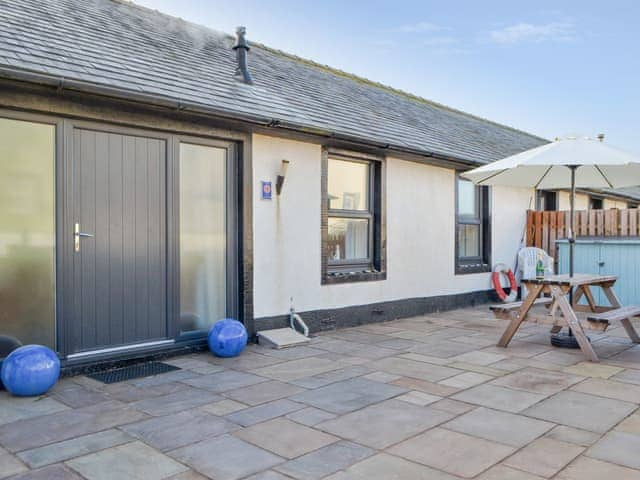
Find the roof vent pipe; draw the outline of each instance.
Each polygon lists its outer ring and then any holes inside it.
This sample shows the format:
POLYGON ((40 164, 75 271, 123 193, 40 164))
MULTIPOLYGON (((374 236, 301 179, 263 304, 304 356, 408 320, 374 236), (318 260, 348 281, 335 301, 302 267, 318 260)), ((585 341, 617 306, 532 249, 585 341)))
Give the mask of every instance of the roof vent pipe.
POLYGON ((236 28, 236 42, 232 49, 236 51, 237 66, 235 75, 241 75, 244 82, 251 85, 253 81, 248 69, 247 60, 248 52, 250 48, 245 37, 246 29, 243 25, 236 28))

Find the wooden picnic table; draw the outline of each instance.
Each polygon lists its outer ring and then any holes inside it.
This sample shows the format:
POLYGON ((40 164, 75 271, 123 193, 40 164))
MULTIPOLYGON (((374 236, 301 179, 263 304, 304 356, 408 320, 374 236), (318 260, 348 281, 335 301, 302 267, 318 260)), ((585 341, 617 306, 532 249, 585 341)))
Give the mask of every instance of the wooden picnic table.
POLYGON ((605 323, 605 329, 610 320, 620 320, 629 336, 634 343, 640 343, 640 339, 629 318, 636 315, 640 312, 640 307, 623 307, 613 289, 617 276, 607 275, 575 274, 571 277, 565 274, 548 276, 541 278, 521 280, 526 286, 528 294, 519 309, 517 314, 510 322, 497 345, 506 348, 522 323, 527 320, 527 315, 541 294, 550 294, 552 301, 550 309, 553 322, 552 333, 558 333, 564 326, 571 329, 582 351, 588 359, 594 362, 599 362, 598 357, 586 335, 584 329, 575 312, 586 308, 594 314, 589 317, 595 324, 599 321, 605 323), (596 302, 590 287, 598 287, 602 289, 611 306, 599 306, 596 302), (569 301, 569 292, 574 287, 573 306, 569 301), (578 305, 578 301, 584 296, 587 301, 587 306, 578 305), (563 315, 556 315, 558 308, 563 315))

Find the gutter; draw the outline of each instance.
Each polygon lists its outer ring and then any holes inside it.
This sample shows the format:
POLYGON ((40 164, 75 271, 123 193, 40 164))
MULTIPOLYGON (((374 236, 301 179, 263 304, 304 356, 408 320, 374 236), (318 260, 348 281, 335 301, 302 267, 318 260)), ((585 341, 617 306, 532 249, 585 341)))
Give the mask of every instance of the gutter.
POLYGON ((377 142, 314 127, 269 117, 239 113, 235 111, 212 107, 204 104, 178 101, 169 97, 121 88, 114 87, 21 69, 4 66, 0 66, 0 77, 35 84, 54 87, 59 92, 66 90, 92 94, 176 110, 183 112, 191 112, 233 121, 243 121, 262 128, 283 130, 324 137, 330 139, 387 151, 408 154, 426 159, 440 160, 449 163, 454 167, 463 167, 468 168, 482 165, 482 163, 458 158, 430 151, 420 150, 404 146, 377 142))

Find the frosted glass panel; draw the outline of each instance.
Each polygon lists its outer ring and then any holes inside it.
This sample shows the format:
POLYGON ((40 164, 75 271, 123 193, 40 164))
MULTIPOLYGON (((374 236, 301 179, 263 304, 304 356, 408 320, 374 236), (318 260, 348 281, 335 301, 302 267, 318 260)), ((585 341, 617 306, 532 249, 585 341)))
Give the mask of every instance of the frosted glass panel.
POLYGON ((42 344, 55 349, 55 277, 54 262, 55 221, 54 212, 55 126, 0 118, 0 335, 9 335, 17 338, 24 344, 31 343, 42 344))
POLYGON ((472 182, 464 180, 459 180, 458 185, 458 215, 465 216, 471 216, 475 217, 478 216, 477 199, 477 188, 472 182))
POLYGON ((328 164, 328 185, 329 209, 362 210, 368 210, 369 173, 369 165, 364 163, 345 161, 333 159, 329 159, 328 164))
POLYGON ((226 316, 226 149, 182 143, 180 147, 179 169, 180 183, 180 323, 183 332, 205 329, 218 320, 226 316))

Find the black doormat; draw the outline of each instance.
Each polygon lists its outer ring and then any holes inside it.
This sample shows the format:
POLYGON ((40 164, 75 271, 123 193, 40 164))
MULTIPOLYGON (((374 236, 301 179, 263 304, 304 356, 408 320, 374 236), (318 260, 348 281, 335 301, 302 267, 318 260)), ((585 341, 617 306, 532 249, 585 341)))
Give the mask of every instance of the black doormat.
POLYGON ((148 362, 134 364, 120 368, 113 369, 89 374, 86 376, 106 384, 116 383, 138 378, 146 377, 178 370, 181 368, 165 363, 152 361, 148 362))

